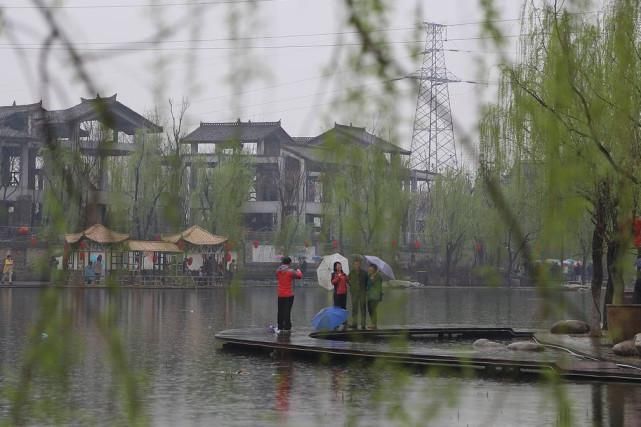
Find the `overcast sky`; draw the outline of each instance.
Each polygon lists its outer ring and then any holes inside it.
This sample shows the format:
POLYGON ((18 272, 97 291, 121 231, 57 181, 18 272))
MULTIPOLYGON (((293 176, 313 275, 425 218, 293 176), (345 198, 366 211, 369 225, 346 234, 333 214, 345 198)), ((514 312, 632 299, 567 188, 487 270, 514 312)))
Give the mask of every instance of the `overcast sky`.
MULTIPOLYGON (((229 121, 237 119, 260 121, 282 120, 283 127, 293 136, 316 135, 334 121, 369 127, 377 120, 368 113, 337 111, 328 103, 347 88, 362 87, 366 92, 381 84, 349 74, 344 60, 328 68, 339 43, 349 44, 355 40, 353 34, 337 34, 346 30, 343 0, 265 0, 257 2, 254 17, 242 12, 238 17, 244 44, 252 47, 241 51, 229 38, 230 5, 198 0, 198 7, 185 0, 69 0, 56 2, 65 6, 54 10, 55 17, 82 54, 90 57, 89 68, 102 96, 117 94, 120 101, 142 114, 158 106, 163 110, 169 98, 190 100, 187 125, 190 131, 201 121, 229 121), (241 87, 233 87, 229 75, 240 75, 234 64, 241 60, 252 72, 241 87), (158 45, 141 43, 159 30, 162 22, 173 32, 158 45)), ((478 38, 482 17, 478 0, 394 0, 394 14, 382 29, 392 44, 396 59, 408 73, 419 69, 421 57, 412 57, 408 49, 422 47, 425 33, 414 29, 417 22, 430 21, 449 25, 446 48, 463 52, 445 52, 448 69, 463 80, 488 81, 489 86, 460 83, 450 85, 451 103, 458 134, 474 130, 482 90, 492 91, 492 77, 478 66, 479 57, 491 65, 497 62, 496 48, 486 46, 478 38), (421 10, 421 16, 416 16, 417 4, 421 10)), ((67 54, 61 49, 53 50, 48 64, 55 83, 45 92, 38 71, 40 47, 47 35, 41 12, 28 0, 1 1, 5 19, 11 30, 11 38, 5 27, 0 40, 0 60, 2 71, 0 104, 43 102, 46 108, 64 108, 77 103, 80 97, 93 97, 71 71, 67 54)), ((411 84, 401 84, 403 96, 398 106, 402 119, 398 124, 399 143, 409 149, 416 94, 411 84)), ((497 0, 503 19, 519 18, 521 0, 497 0)), ((519 34, 519 22, 515 20, 499 23, 506 35, 519 34)), ((513 43, 503 51, 513 57, 513 43)))

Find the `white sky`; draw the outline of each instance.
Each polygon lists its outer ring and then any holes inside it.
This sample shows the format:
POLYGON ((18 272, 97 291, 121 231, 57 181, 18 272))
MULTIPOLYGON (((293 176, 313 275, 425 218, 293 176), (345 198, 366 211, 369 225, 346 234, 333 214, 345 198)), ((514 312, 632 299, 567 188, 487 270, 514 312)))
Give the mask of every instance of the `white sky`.
MULTIPOLYGON (((229 121, 233 120, 274 121, 281 119, 283 127, 293 136, 317 135, 334 121, 369 127, 377 120, 369 114, 334 112, 328 102, 347 88, 365 84, 361 80, 343 71, 349 66, 343 62, 328 68, 337 41, 339 34, 317 35, 346 31, 343 0, 264 0, 257 3, 258 14, 251 20, 241 13, 241 36, 253 38, 244 42, 254 48, 243 51, 234 48, 234 42, 220 39, 229 38, 229 5, 199 0, 200 6, 186 5, 190 0, 70 0, 58 3, 69 7, 56 9, 54 15, 72 41, 77 44, 82 54, 100 58, 88 66, 101 94, 107 96, 117 93, 120 101, 139 112, 151 111, 155 105, 165 108, 169 97, 179 100, 184 96, 190 100, 187 130, 192 130, 201 121, 229 121), (159 28, 160 21, 175 31, 154 51, 149 44, 131 44, 148 38, 159 28), (231 85, 229 75, 240 76, 233 59, 248 58, 252 74, 239 89, 231 85), (127 51, 99 51, 124 43, 127 51), (279 48, 261 48, 257 46, 288 46, 279 48), (330 74, 332 84, 321 77, 330 74), (306 49, 292 46, 315 45, 306 49), (207 40, 190 44, 191 39, 207 40), (243 94, 228 97, 239 90, 243 94)), ((489 87, 462 83, 449 85, 457 135, 473 135, 480 103, 493 91, 492 81, 497 76, 489 75, 478 66, 480 57, 491 66, 497 62, 496 49, 478 40, 480 24, 457 25, 482 21, 478 0, 395 0, 386 2, 395 8, 384 33, 393 44, 396 58, 409 73, 419 68, 421 57, 410 57, 407 47, 422 48, 423 43, 403 43, 424 38, 424 32, 411 30, 417 22, 426 21, 449 24, 447 48, 472 52, 446 52, 448 69, 463 80, 490 81, 489 87), (423 12, 416 17, 417 3, 423 12)), ((9 38, 5 27, 0 35, 0 62, 3 66, 0 84, 0 104, 43 102, 46 108, 64 108, 76 104, 80 97, 93 97, 76 77, 63 50, 53 50, 49 64, 55 90, 43 91, 38 71, 41 42, 46 38, 44 20, 29 0, 1 1, 5 22, 13 29, 9 38), (16 41, 23 48, 16 51, 16 41)), ((403 83, 403 96, 398 105, 402 120, 396 124, 401 145, 409 149, 416 94, 412 86, 403 83)), ((522 0, 495 0, 503 19, 518 18, 522 0)), ((498 24, 509 35, 519 34, 519 21, 509 21, 498 24)), ((502 51, 512 58, 515 49, 512 43, 502 51)), ((354 41, 353 35, 343 34, 343 43, 354 41)), ((366 79, 366 90, 379 84, 366 79)))

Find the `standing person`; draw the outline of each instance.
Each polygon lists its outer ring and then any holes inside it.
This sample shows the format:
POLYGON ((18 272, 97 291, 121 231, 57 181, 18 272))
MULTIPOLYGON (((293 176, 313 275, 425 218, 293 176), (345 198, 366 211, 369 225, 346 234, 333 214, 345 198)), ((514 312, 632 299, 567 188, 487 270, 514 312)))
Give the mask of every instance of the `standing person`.
POLYGON ((291 331, 291 311, 294 300, 293 284, 294 280, 302 278, 302 273, 299 269, 295 270, 290 267, 292 259, 286 256, 282 258, 281 263, 276 272, 278 287, 277 291, 278 299, 278 308, 277 321, 278 323, 276 332, 279 334, 289 334, 291 331))
POLYGON ((89 261, 88 265, 85 267, 84 271, 84 275, 85 281, 87 285, 91 285, 95 277, 95 273, 93 263, 92 261, 89 261))
POLYGON ((346 309, 347 301, 348 283, 348 279, 347 275, 343 271, 341 262, 334 262, 333 271, 331 278, 331 282, 334 287, 333 298, 334 306, 346 309))
POLYGON ((382 278, 376 265, 370 264, 368 268, 367 298, 367 303, 371 324, 368 329, 377 329, 377 309, 379 304, 382 300, 383 293, 382 290, 382 278))
POLYGON ((353 260, 351 272, 348 275, 349 291, 351 298, 352 315, 351 328, 356 330, 360 319, 361 329, 365 329, 366 325, 367 309, 367 290, 368 274, 361 269, 361 258, 357 258, 353 260))
POLYGON ((9 285, 12 284, 14 262, 13 258, 11 254, 7 254, 5 260, 4 259, 3 269, 2 282, 3 284, 7 280, 9 285))
POLYGON ((94 271, 95 283, 99 285, 100 281, 102 273, 102 255, 98 255, 98 256, 94 265, 94 271))

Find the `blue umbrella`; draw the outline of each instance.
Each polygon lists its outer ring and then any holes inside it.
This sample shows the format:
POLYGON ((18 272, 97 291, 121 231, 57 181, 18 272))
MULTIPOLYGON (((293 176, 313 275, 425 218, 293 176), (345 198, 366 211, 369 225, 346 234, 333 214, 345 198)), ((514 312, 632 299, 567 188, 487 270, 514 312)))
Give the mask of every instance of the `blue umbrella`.
POLYGON ((318 312, 313 318, 311 323, 315 330, 333 330, 347 321, 349 315, 348 311, 339 307, 331 306, 332 307, 327 307, 318 312))
POLYGON ((380 273, 383 277, 384 280, 395 280, 395 276, 391 266, 381 259, 375 256, 366 255, 365 258, 369 264, 373 264, 377 266, 380 273))

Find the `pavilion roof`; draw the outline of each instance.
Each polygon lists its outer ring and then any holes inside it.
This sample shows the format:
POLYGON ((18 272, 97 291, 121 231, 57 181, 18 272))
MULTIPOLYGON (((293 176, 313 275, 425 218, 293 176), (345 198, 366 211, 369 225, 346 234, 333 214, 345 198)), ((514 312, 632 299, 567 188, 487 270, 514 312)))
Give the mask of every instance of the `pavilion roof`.
POLYGON ((209 232, 197 225, 193 225, 184 231, 176 234, 162 237, 162 240, 166 242, 177 243, 183 241, 198 246, 214 246, 222 244, 228 240, 227 237, 215 235, 209 232))
POLYGON ((96 243, 105 244, 111 244, 123 242, 129 238, 128 234, 119 233, 111 230, 101 224, 95 224, 80 233, 66 234, 64 237, 66 242, 71 244, 76 243, 83 239, 87 239, 96 243))
POLYGON ((126 243, 131 251, 148 252, 176 253, 183 252, 176 244, 170 242, 162 241, 148 241, 130 240, 126 243))

